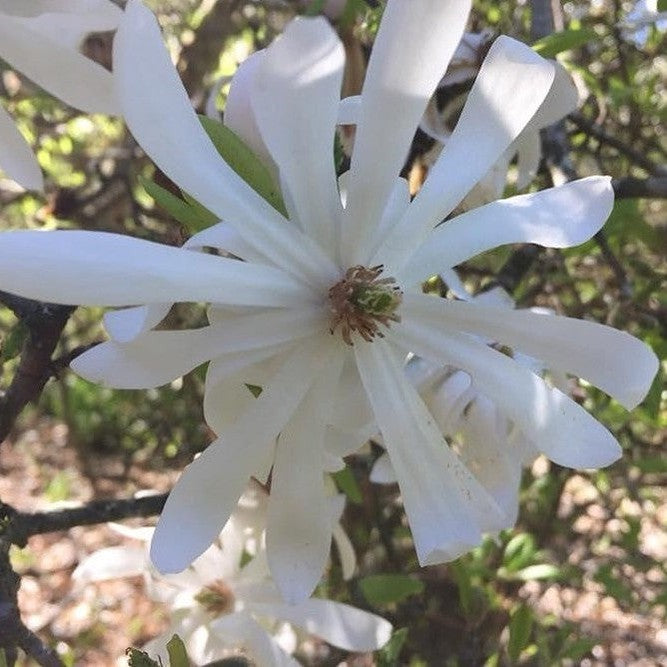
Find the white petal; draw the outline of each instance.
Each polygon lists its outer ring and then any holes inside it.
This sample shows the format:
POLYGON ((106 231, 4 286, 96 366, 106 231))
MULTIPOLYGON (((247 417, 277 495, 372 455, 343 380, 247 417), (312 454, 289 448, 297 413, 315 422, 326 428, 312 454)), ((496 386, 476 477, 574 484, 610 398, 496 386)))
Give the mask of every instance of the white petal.
POLYGON ((350 539, 340 523, 336 522, 333 526, 333 530, 332 534, 334 543, 336 547, 341 565, 342 576, 345 581, 350 580, 354 575, 357 563, 354 547, 350 539))
POLYGON ((387 199, 406 158, 409 146, 424 110, 461 37, 471 5, 470 0, 454 0, 445 3, 440 0, 393 0, 386 6, 364 81, 360 115, 357 126, 347 207, 343 220, 342 257, 345 265, 366 264, 371 234, 380 221, 387 199))
POLYGON ((189 301, 205 301, 226 304, 274 306, 302 304, 313 298, 310 291, 290 276, 280 270, 216 256, 193 252, 131 237, 102 232, 70 231, 11 231, 0 234, 0 283, 6 291, 37 300, 66 304, 123 306, 137 304, 189 301))
POLYGON ((240 65, 233 76, 224 111, 224 124, 239 136, 267 166, 273 165, 273 159, 266 146, 259 130, 251 102, 251 96, 255 78, 259 66, 265 57, 267 50, 263 49, 252 54, 240 65))
POLYGON ((171 308, 172 303, 146 305, 117 310, 107 311, 104 315, 104 325, 107 332, 112 339, 120 343, 128 342, 142 333, 151 329, 159 324, 166 316, 171 308))
POLYGON ((331 356, 329 339, 322 341, 318 338, 303 344, 291 355, 252 405, 226 433, 224 438, 218 439, 187 467, 169 496, 155 531, 151 547, 151 558, 158 569, 165 573, 181 571, 212 543, 233 510, 250 477, 257 468, 263 465, 266 454, 317 376, 331 356))
POLYGON ((369 478, 373 483, 384 484, 393 484, 397 482, 397 478, 396 473, 391 463, 389 455, 385 452, 377 459, 371 471, 369 478))
POLYGON ((554 77, 554 67, 528 47, 508 37, 501 36, 493 44, 480 70, 455 129, 430 172, 429 176, 401 222, 375 257, 383 257, 378 263, 374 257, 370 265, 383 262, 393 267, 400 266, 425 239, 434 226, 442 221, 503 154, 526 125, 546 96, 554 77))
POLYGON ((121 11, 111 0, 32 0, 26 3, 18 3, 13 0, 1 0, 0 5, 0 13, 26 18, 38 16, 42 14, 55 13, 70 14, 75 21, 95 21, 96 30, 112 30, 118 23, 121 11))
POLYGON ((343 357, 339 357, 312 386, 303 401, 279 436, 273 470, 266 539, 268 559, 273 577, 284 599, 291 604, 301 602, 311 594, 321 577, 330 551, 332 531, 329 508, 329 500, 326 495, 323 476, 324 462, 324 438, 325 426, 332 408, 331 386, 340 372, 343 357))
POLYGON ((522 190, 528 187, 536 175, 539 167, 541 156, 541 140, 539 132, 535 131, 526 131, 516 140, 515 145, 517 152, 517 179, 516 186, 518 190, 522 190))
POLYGON ((425 565, 440 563, 456 558, 480 543, 482 530, 495 529, 501 518, 501 513, 492 499, 450 449, 415 390, 406 380, 400 367, 385 341, 375 341, 371 344, 354 347, 361 377, 375 411, 377 421, 399 482, 400 489, 420 564, 425 565))
POLYGON ((403 317, 416 319, 434 329, 441 328, 478 334, 520 349, 524 353, 543 361, 546 366, 561 370, 582 378, 606 392, 630 410, 634 408, 648 392, 659 365, 657 357, 645 343, 622 331, 593 322, 523 310, 510 310, 506 308, 434 298, 425 295, 405 294, 402 307, 403 317))
POLYGON ((319 310, 301 310, 294 312, 280 309, 240 316, 224 325, 214 325, 192 330, 146 332, 127 343, 109 341, 96 346, 76 358, 71 365, 73 370, 91 381, 126 389, 141 389, 159 386, 182 376, 201 364, 224 354, 229 354, 267 347, 304 338, 321 328, 321 318, 319 310))
POLYGON ((322 599, 313 598, 296 605, 265 604, 252 606, 253 612, 287 621, 313 635, 320 637, 332 645, 348 651, 368 652, 379 649, 389 640, 392 630, 391 624, 381 617, 345 604, 322 599))
MULTIPOLYGON (((3 15, 0 21, 0 51, 4 60, 50 93, 72 106, 85 112, 119 114, 119 106, 115 97, 111 73, 100 65, 87 58, 67 44, 61 43, 59 39, 45 35, 40 26, 44 23, 34 19, 27 19, 3 15)), ((57 16, 52 16, 48 22, 52 30, 51 35, 58 35, 57 16)), ((68 15, 64 20, 78 22, 77 15, 68 15)))
POLYGON ((30 147, 23 136, 16 127, 12 118, 0 104, 0 167, 8 177, 14 180, 26 189, 41 191, 43 187, 43 179, 40 167, 30 147))
POLYGON ((332 152, 345 57, 343 46, 328 22, 321 17, 312 19, 298 18, 289 23, 283 35, 266 50, 266 56, 258 64, 253 83, 251 102, 262 137, 280 171, 281 182, 285 184, 297 213, 299 225, 323 248, 333 254, 341 211, 332 152))
POLYGON ((260 264, 267 263, 266 259, 259 253, 256 252, 252 245, 247 243, 230 223, 226 222, 221 222, 204 229, 191 237, 183 244, 183 248, 198 250, 208 247, 215 248, 230 253, 247 261, 260 264))
POLYGON ((494 404, 484 396, 479 395, 470 404, 462 420, 463 444, 460 449, 462 460, 484 487, 494 498, 505 514, 505 528, 511 528, 517 520, 519 504, 519 491, 522 469, 522 461, 507 438, 507 421, 503 418, 498 419, 499 415, 494 404))
POLYGON ((613 191, 609 176, 593 176, 535 193, 522 195, 491 203, 463 214, 438 226, 414 255, 401 273, 403 279, 413 282, 420 282, 444 268, 450 268, 484 251, 509 243, 534 243, 548 247, 571 247, 586 241, 602 227, 613 206, 613 191))
POLYGON ((617 442, 607 429, 562 392, 550 387, 539 377, 510 358, 464 335, 448 333, 424 323, 405 318, 401 323, 392 326, 392 335, 407 347, 435 362, 457 366, 470 374, 477 389, 493 401, 503 413, 520 427, 528 438, 534 441, 539 450, 560 465, 576 468, 594 468, 609 465, 622 454, 617 442))
POLYGON ((118 95, 128 127, 145 151, 168 177, 219 217, 232 223, 243 238, 273 263, 296 275, 305 277, 313 284, 331 285, 337 275, 337 269, 315 243, 300 232, 295 225, 289 225, 275 209, 248 186, 221 158, 208 138, 193 110, 187 95, 166 51, 154 16, 137 0, 130 0, 114 41, 114 73, 118 95))
POLYGON ((578 103, 578 92, 571 75, 559 62, 554 60, 552 63, 555 69, 555 76, 548 94, 530 122, 529 127, 537 130, 547 127, 560 120, 570 113, 576 110, 578 103))
POLYGON ((361 111, 361 95, 356 95, 341 99, 339 104, 338 111, 337 124, 342 125, 356 125, 361 111))
POLYGON ((82 560, 72 573, 72 578, 79 586, 87 583, 103 581, 111 579, 136 576, 144 574, 148 567, 146 550, 142 547, 126 546, 116 546, 101 549, 91 554, 82 560))
POLYGON ((236 613, 221 617, 212 621, 210 625, 212 631, 230 646, 244 648, 256 664, 267 667, 301 667, 300 663, 284 652, 271 635, 246 612, 236 612, 236 613))

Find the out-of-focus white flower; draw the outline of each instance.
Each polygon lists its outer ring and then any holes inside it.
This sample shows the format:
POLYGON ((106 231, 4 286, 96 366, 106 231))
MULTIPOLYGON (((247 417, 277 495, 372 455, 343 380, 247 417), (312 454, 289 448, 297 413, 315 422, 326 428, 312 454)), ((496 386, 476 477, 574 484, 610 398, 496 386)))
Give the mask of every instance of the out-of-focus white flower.
MULTIPOLYGON (((552 61, 555 68, 555 76, 549 92, 534 116, 486 174, 460 203, 460 210, 467 210, 481 206, 502 196, 507 183, 510 164, 516 155, 517 161, 516 187, 519 191, 525 189, 535 177, 541 157, 540 130, 556 122, 577 108, 578 94, 574 81, 565 68, 556 61, 552 61)), ((493 40, 491 32, 465 33, 447 70, 437 88, 453 92, 443 108, 439 108, 436 95, 430 100, 420 126, 423 131, 442 145, 449 141, 466 98, 467 90, 460 90, 462 84, 471 84, 478 73, 483 59, 493 40)), ((430 153, 430 160, 437 159, 440 147, 430 153)))
MULTIPOLYGON (((443 435, 450 441, 465 464, 493 497, 505 515, 505 525, 501 528, 511 528, 516 521, 519 504, 519 490, 522 468, 532 462, 540 453, 538 443, 532 441, 487 397, 475 385, 469 374, 454 367, 439 365, 413 355, 407 362, 405 370, 408 378, 415 387, 428 407, 443 435)), ((474 297, 464 294, 456 294, 461 298, 500 308, 515 308, 511 297, 499 287, 474 297)), ((375 463, 371 473, 371 481, 387 484, 396 482, 396 476, 386 452, 375 463)), ((541 375, 548 370, 533 358, 511 351, 513 358, 536 374, 541 375)), ((569 393, 567 376, 557 372, 550 374, 552 383, 564 392, 569 393)), ((533 312, 552 314, 544 309, 536 307, 533 312)), ((490 345, 495 345, 494 341, 484 341, 490 345)))
MULTIPOLYGON (((111 0, 3 0, 0 4, 0 57, 48 92, 70 105, 85 112, 115 114, 120 112, 113 91, 112 75, 100 65, 85 57, 79 50, 84 39, 89 33, 116 30, 122 11, 111 0)), ((44 186, 41 171, 31 149, 4 108, 0 104, 0 167, 8 176, 27 189, 40 190, 44 186)))
POLYGON ((235 131, 269 153, 277 169, 289 220, 258 195, 221 159, 197 118, 164 46, 155 17, 137 0, 130 0, 115 40, 114 74, 124 117, 140 145, 168 177, 224 221, 199 233, 185 250, 113 234, 74 231, 1 233, 0 238, 0 286, 7 291, 50 302, 120 306, 148 304, 114 316, 111 339, 77 358, 72 367, 86 378, 125 388, 157 387, 208 361, 204 416, 219 438, 186 468, 166 503, 152 541, 152 559, 163 572, 181 571, 213 542, 251 476, 264 480, 272 467, 266 553, 274 579, 288 601, 305 600, 318 581, 330 550, 331 528, 323 472, 328 460, 354 452, 379 428, 397 476, 420 564, 434 564, 458 557, 506 521, 498 504, 445 441, 423 401, 403 374, 403 360, 408 353, 465 371, 488 398, 556 463, 577 468, 603 467, 621 456, 616 438, 579 405, 511 358, 479 341, 479 337, 495 339, 558 369, 584 378, 631 408, 645 396, 659 362, 648 346, 627 334, 592 322, 429 297, 420 290, 425 279, 495 246, 522 241, 564 248, 587 240, 602 226, 614 202, 608 177, 591 177, 555 188, 488 204, 440 224, 521 133, 553 86, 554 67, 520 42, 502 36, 494 42, 474 83, 458 123, 419 194, 411 201, 400 172, 418 122, 462 35, 471 0, 388 0, 360 96, 356 141, 342 206, 332 156, 345 54, 340 41, 324 18, 294 20, 274 44, 243 63, 250 117, 235 131), (173 301, 210 302, 208 326, 188 331, 150 330, 173 301), (191 251, 198 246, 219 248, 245 260, 191 251), (263 388, 256 399, 247 385, 263 388))
POLYGON ((661 32, 667 31, 667 11, 658 11, 657 0, 637 0, 634 5, 633 9, 629 12, 619 24, 623 38, 627 41, 631 41, 639 48, 643 47, 648 40, 650 28, 654 26, 661 32))
POLYGON ((242 651, 258 664, 267 667, 293 666, 300 664, 289 655, 311 634, 343 649, 351 651, 372 651, 381 648, 391 635, 391 624, 378 616, 338 602, 316 598, 308 599, 296 605, 285 604, 270 577, 263 540, 268 497, 259 485, 253 483, 241 498, 238 506, 215 543, 179 575, 160 575, 149 562, 148 546, 153 528, 131 528, 115 525, 114 530, 125 536, 141 541, 143 545, 110 547, 93 553, 82 561, 72 575, 77 586, 114 578, 143 575, 149 597, 169 608, 169 628, 143 648, 151 655, 159 655, 166 660, 166 645, 173 634, 178 634, 186 645, 190 658, 197 664, 204 664, 242 651))

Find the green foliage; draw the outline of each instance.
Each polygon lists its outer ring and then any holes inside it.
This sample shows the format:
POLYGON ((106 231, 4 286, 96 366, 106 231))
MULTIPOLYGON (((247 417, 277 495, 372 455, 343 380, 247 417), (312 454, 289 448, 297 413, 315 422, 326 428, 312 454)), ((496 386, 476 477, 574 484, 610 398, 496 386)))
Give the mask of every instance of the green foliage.
POLYGON ((129 667, 162 667, 161 660, 154 660, 145 652, 135 648, 128 648, 126 652, 128 659, 129 667))
POLYGON ((343 469, 333 474, 332 476, 340 491, 344 493, 350 502, 356 504, 361 504, 363 499, 361 490, 352 470, 349 466, 345 466, 343 469))
POLYGON ((545 58, 553 58, 560 53, 583 46, 593 40, 598 39, 598 36, 595 31, 588 29, 576 29, 574 30, 566 30, 554 33, 536 41, 532 46, 535 51, 545 58))
POLYGON ((178 635, 173 635, 167 644, 167 649, 170 661, 170 667, 190 667, 190 664, 185 646, 183 642, 178 635))
POLYGON ((422 581, 407 575, 395 574, 379 574, 362 578, 359 582, 359 586, 364 596, 369 603, 376 606, 382 606, 397 603, 413 595, 417 595, 423 593, 424 589, 424 585, 422 581))
POLYGON ((231 168, 254 190, 283 215, 286 215, 286 209, 279 190, 268 169, 244 142, 231 130, 222 123, 206 116, 200 115, 200 121, 219 153, 231 168))
POLYGON ((532 609, 526 605, 520 605, 513 613, 510 620, 509 629, 508 653, 510 658, 513 663, 517 662, 522 652, 527 646, 531 636, 534 622, 534 617, 532 609))
POLYGON ((377 667, 398 667, 400 655, 408 635, 408 628, 399 628, 401 629, 395 630, 387 644, 376 654, 376 663, 377 667))
POLYGON ((22 320, 19 320, 0 341, 0 362, 5 362, 15 358, 19 355, 29 335, 29 329, 22 320))

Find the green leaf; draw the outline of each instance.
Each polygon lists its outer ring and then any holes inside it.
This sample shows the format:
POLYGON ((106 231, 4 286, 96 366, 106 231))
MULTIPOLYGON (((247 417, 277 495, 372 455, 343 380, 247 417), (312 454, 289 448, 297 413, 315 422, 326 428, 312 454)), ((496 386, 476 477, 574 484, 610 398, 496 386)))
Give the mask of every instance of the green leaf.
POLYGON ((267 167, 235 133, 223 124, 204 115, 200 115, 199 119, 214 145, 227 164, 254 190, 283 215, 287 215, 285 206, 280 193, 267 167))
POLYGON ((378 667, 398 667, 399 663, 400 653, 406 641, 408 633, 408 627, 402 628, 395 631, 387 643, 377 654, 376 663, 378 667))
POLYGON ((553 33, 536 41, 532 46, 535 51, 545 58, 552 58, 561 52, 577 48, 599 37, 593 30, 587 29, 579 29, 577 30, 567 30, 553 33))
POLYGON ((128 648, 126 651, 129 667, 162 667, 160 663, 150 658, 147 653, 135 648, 128 648))
POLYGON ((0 356, 5 361, 11 360, 20 354, 24 344, 29 335, 29 328, 20 319, 11 329, 2 341, 0 345, 0 356))
POLYGON ((187 654, 185 646, 183 642, 178 635, 173 635, 166 646, 170 661, 170 667, 190 667, 190 663, 187 654))
POLYGON ((6 657, 4 649, 0 648, 0 667, 7 667, 7 664, 6 657))
POLYGON ((414 594, 421 594, 424 589, 424 582, 406 575, 396 574, 381 574, 366 577, 360 580, 359 585, 364 596, 369 603, 376 606, 380 606, 396 603, 414 594))
POLYGON ((579 638, 565 644, 558 654, 558 658, 563 660, 568 659, 577 662, 582 658, 591 652, 591 651, 599 642, 599 640, 590 638, 579 638))
POLYGON ((353 473, 349 466, 346 466, 345 468, 333 474, 332 476, 337 486, 346 496, 351 503, 356 504, 362 504, 362 495, 361 490, 353 473))
POLYGON ((530 534, 524 533, 520 533, 512 538, 507 544, 503 556, 503 564, 506 569, 511 572, 515 572, 529 565, 536 555, 536 547, 534 538, 530 534))
POLYGON ((663 11, 667 11, 667 0, 658 0, 657 6, 657 10, 661 12, 663 11))
POLYGON ((516 662, 524 649, 527 647, 531 635, 534 619, 532 610, 527 605, 520 605, 514 612, 511 617, 509 625, 509 631, 508 652, 512 662, 516 662))
POLYGON ((170 192, 149 179, 139 176, 139 181, 149 195, 155 200, 156 204, 165 210, 175 219, 186 227, 190 232, 195 233, 213 224, 218 218, 197 203, 197 208, 170 192))

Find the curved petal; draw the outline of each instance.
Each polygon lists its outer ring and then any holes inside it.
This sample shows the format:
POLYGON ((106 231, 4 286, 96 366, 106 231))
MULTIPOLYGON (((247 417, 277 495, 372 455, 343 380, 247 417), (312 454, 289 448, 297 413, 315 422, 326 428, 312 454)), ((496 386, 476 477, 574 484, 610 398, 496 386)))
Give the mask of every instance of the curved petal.
POLYGON ((203 301, 223 304, 265 306, 301 305, 313 301, 313 295, 304 285, 279 269, 190 251, 112 233, 68 230, 64 231, 11 231, 0 234, 0 283, 5 291, 41 301, 66 304, 119 306, 186 301, 203 301))
POLYGON ((455 129, 430 172, 428 178, 400 223, 387 239, 370 264, 384 263, 397 270, 424 241, 432 229, 445 218, 472 188, 490 169, 524 128, 546 96, 554 78, 554 65, 540 57, 529 47, 506 36, 501 36, 493 43, 476 79, 455 129))
POLYGON ((442 75, 461 38, 471 5, 470 0, 410 0, 391 0, 386 6, 365 77, 351 167, 350 187, 347 206, 343 219, 341 257, 347 266, 368 263, 368 245, 374 229, 379 224, 387 199, 406 158, 410 143, 429 99, 442 75))
POLYGON ((36 17, 42 14, 55 13, 75 15, 79 14, 78 21, 95 20, 96 30, 112 30, 118 23, 121 11, 111 0, 31 0, 27 3, 22 2, 18 3, 13 0, 0 0, 0 13, 27 18, 36 17))
POLYGON ((563 466, 581 469, 602 467, 610 464, 621 456, 621 448, 609 431, 575 402, 558 390, 550 387, 539 377, 507 356, 463 335, 443 332, 440 327, 407 319, 392 326, 392 335, 403 344, 422 356, 435 362, 457 366, 470 374, 477 389, 495 403, 503 414, 517 424, 528 438, 534 441, 537 448, 555 462, 563 466))
POLYGON ((493 500, 450 449, 415 390, 405 379, 403 370, 397 362, 386 341, 375 341, 371 344, 354 347, 361 377, 374 409, 377 421, 398 480, 420 565, 436 564, 456 558, 479 544, 484 530, 495 530, 502 526, 504 517, 493 500))
POLYGON ((30 147, 15 125, 14 121, 4 108, 4 106, 0 105, 0 167, 6 174, 10 178, 26 189, 39 191, 43 190, 43 177, 37 160, 30 147))
POLYGON ((355 95, 340 99, 338 110, 337 123, 339 125, 356 125, 360 116, 361 106, 361 95, 355 95))
POLYGON ((119 343, 128 342, 159 324, 167 315, 173 303, 157 303, 144 306, 140 306, 117 310, 108 311, 103 315, 105 329, 111 338, 119 343))
POLYGON ((226 222, 219 222, 195 234, 191 237, 183 244, 183 248, 194 250, 200 250, 207 247, 210 247, 230 253, 246 261, 261 264, 267 263, 266 259, 259 253, 256 252, 252 245, 247 243, 230 223, 226 222))
POLYGON ((167 176, 212 212, 233 224, 240 235, 260 253, 274 264, 293 274, 307 279, 310 284, 328 286, 337 278, 338 271, 326 254, 294 225, 287 224, 284 218, 229 167, 221 158, 208 138, 193 110, 184 88, 163 45, 159 27, 152 13, 137 0, 129 0, 114 42, 114 74, 117 92, 127 124, 140 145, 167 176))
POLYGON ((252 54, 240 65, 233 76, 224 111, 224 124, 237 134, 267 166, 272 165, 273 160, 262 138, 251 102, 251 96, 258 67, 265 57, 266 48, 252 54))
POLYGON ((543 361, 545 365, 581 377, 604 391, 629 409, 634 408, 646 395, 659 366, 658 358, 646 344, 625 332, 593 322, 525 310, 508 310, 507 308, 433 298, 425 295, 406 294, 402 306, 404 317, 414 319, 431 327, 478 334, 520 349, 524 353, 543 361))
POLYGON ((320 637, 332 645, 348 651, 364 652, 378 650, 389 640, 392 630, 392 625, 384 619, 376 615, 349 605, 324 599, 313 598, 296 605, 272 604, 253 604, 252 608, 255 613, 268 616, 286 621, 304 630, 310 634, 320 637))
POLYGON ((567 115, 575 111, 578 105, 578 92, 571 75, 558 61, 552 60, 555 70, 554 80, 546 97, 526 128, 542 129, 562 119, 567 115))
POLYGON ((345 58, 343 46, 328 22, 321 17, 312 19, 298 18, 289 23, 283 35, 269 47, 257 66, 251 93, 251 103, 262 137, 279 169, 282 183, 286 185, 297 214, 299 226, 332 256, 334 250, 342 207, 338 193, 332 151, 345 58))
POLYGON ((201 364, 222 355, 269 347, 282 343, 294 341, 311 335, 320 328, 320 313, 316 310, 293 312, 279 309, 238 317, 224 325, 214 325, 193 330, 175 331, 148 331, 127 343, 109 341, 96 346, 74 359, 71 366, 74 371, 91 381, 125 389, 141 389, 159 386, 182 376, 201 364))
MULTIPOLYGON (((52 94, 75 108, 91 113, 120 114, 119 106, 115 95, 111 73, 100 65, 82 55, 79 51, 55 37, 58 33, 57 21, 76 22, 80 19, 75 15, 60 16, 51 14, 40 19, 27 19, 4 15, 0 21, 0 51, 3 58, 19 71, 52 94), (43 31, 46 24, 50 29, 48 35, 43 31)), ((100 24, 105 27, 106 22, 100 24)))
POLYGON ((369 478, 373 483, 382 484, 393 484, 397 482, 397 477, 389 456, 385 451, 375 462, 372 468, 369 478))
POLYGON ((272 575, 284 599, 291 604, 295 604, 310 596, 321 577, 330 552, 332 533, 329 504, 325 489, 323 474, 324 464, 324 438, 325 426, 332 408, 331 386, 340 372, 343 359, 339 357, 327 367, 311 388, 278 438, 269 503, 266 541, 268 560, 272 575))
POLYGON ((331 357, 330 341, 319 337, 298 347, 288 358, 257 399, 224 436, 213 443, 186 468, 169 496, 155 531, 151 546, 151 560, 162 573, 180 572, 211 544, 227 521, 253 472, 264 466, 267 453, 314 381, 331 357))
POLYGON ((148 567, 147 555, 144 546, 116 546, 98 550, 83 559, 72 573, 72 580, 79 586, 89 583, 103 581, 111 579, 138 576, 144 574, 148 567))
POLYGON ((450 268, 484 251, 509 243, 534 243, 548 247, 571 247, 586 241, 601 228, 612 210, 614 198, 610 177, 592 176, 539 192, 522 195, 491 203, 463 214, 438 226, 416 252, 400 275, 402 279, 414 283, 420 282, 444 268, 450 268))
POLYGON ((538 131, 526 131, 516 140, 515 145, 517 152, 517 178, 516 187, 520 190, 526 189, 536 175, 539 167, 541 156, 541 139, 538 131))

